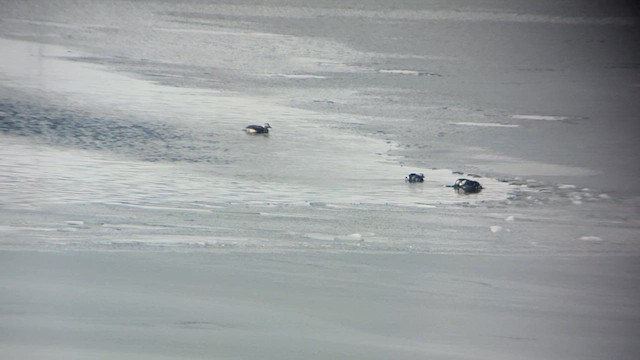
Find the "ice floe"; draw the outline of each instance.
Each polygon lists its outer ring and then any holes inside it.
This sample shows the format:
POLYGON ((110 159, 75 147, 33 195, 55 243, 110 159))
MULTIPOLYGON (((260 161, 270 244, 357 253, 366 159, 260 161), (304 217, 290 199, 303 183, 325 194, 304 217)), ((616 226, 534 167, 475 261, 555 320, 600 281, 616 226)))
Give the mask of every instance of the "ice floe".
POLYGON ((514 115, 510 116, 514 119, 525 120, 548 121, 562 121, 571 119, 570 117, 564 116, 559 116, 539 115, 514 115))
POLYGON ((451 122, 449 123, 453 125, 464 126, 486 127, 508 128, 517 128, 521 125, 513 124, 496 123, 492 122, 451 122))
POLYGON ((579 238, 581 241, 592 242, 600 242, 604 240, 600 237, 596 236, 583 236, 579 238))

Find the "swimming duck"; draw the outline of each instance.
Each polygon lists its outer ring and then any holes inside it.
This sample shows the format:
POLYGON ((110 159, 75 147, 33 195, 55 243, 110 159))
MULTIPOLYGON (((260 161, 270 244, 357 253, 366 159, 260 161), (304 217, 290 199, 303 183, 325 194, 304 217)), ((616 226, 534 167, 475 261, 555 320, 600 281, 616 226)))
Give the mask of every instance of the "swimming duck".
POLYGON ((476 193, 480 192, 483 188, 481 184, 477 181, 461 178, 457 179, 453 185, 448 185, 446 186, 451 187, 458 191, 462 191, 465 193, 476 193))
POLYGON ((405 177, 405 181, 408 182, 412 183, 421 182, 419 183, 424 182, 424 174, 420 173, 421 174, 414 173, 412 173, 405 177))
POLYGON ((268 134, 271 127, 269 123, 265 123, 264 125, 250 125, 248 126, 244 129, 247 134, 268 134))

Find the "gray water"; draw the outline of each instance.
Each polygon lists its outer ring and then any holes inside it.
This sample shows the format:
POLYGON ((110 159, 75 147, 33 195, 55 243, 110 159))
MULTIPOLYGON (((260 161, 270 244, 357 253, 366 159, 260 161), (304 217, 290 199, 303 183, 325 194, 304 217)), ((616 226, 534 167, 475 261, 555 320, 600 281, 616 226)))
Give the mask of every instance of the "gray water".
MULTIPOLYGON (((479 213, 468 207, 530 207, 541 203, 577 205, 564 209, 567 223, 581 222, 579 205, 597 203, 601 206, 625 205, 612 212, 636 223, 638 191, 628 177, 637 175, 635 129, 638 82, 633 34, 638 20, 621 10, 571 7, 486 4, 407 3, 400 5, 295 4, 122 2, 116 3, 90 2, 81 5, 62 3, 10 2, 2 7, 1 115, 3 172, 0 189, 4 209, 12 213, 47 209, 53 217, 65 203, 70 222, 102 223, 75 212, 73 206, 82 205, 98 218, 104 205, 129 208, 225 211, 230 206, 249 206, 249 212, 330 210, 336 218, 377 206, 406 213, 426 211, 447 217, 450 212, 479 213), (485 188, 481 194, 461 195, 444 186, 463 176, 479 178, 485 188), (269 136, 248 136, 240 130, 248 124, 270 122, 274 128, 269 136), (407 184, 402 180, 410 172, 426 173, 425 184, 407 184)), ((323 238, 377 233, 373 227, 396 228, 399 224, 380 225, 368 220, 362 225, 319 232, 323 238)), ((391 242, 419 241, 425 234, 419 225, 415 231, 405 230, 391 242)), ((35 225, 4 224, 9 230, 32 238, 35 225)), ((513 208, 498 216, 512 220, 519 209, 513 208)), ((271 220, 254 219, 256 231, 271 220)), ((483 226, 484 230, 505 228, 502 223, 483 226)), ((587 228, 581 236, 603 238, 587 228)), ((476 238, 475 230, 463 236, 476 238)), ((46 240, 51 234, 35 234, 46 240)))
POLYGON ((302 358, 571 358, 636 358, 638 261, 640 232, 637 145, 640 86, 637 7, 621 2, 603 4, 587 1, 380 2, 288 1, 84 1, 0 1, 0 249, 2 254, 0 352, 10 357, 55 358, 282 358, 295 353, 302 358), (445 186, 462 177, 479 180, 485 188, 479 194, 460 194, 445 186), (272 124, 269 136, 249 136, 242 131, 246 124, 272 124), (409 184, 403 178, 411 172, 425 173, 425 183, 409 184))

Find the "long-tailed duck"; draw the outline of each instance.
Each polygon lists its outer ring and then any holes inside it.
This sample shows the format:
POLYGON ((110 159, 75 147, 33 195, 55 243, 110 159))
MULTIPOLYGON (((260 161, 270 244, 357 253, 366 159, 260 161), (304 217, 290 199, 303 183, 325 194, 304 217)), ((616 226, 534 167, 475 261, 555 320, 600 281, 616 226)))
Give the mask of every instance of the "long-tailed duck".
POLYGON ((250 125, 248 126, 244 129, 247 134, 268 134, 271 127, 269 123, 265 123, 264 125, 250 125))
POLYGON ((412 183, 421 182, 419 183, 424 182, 424 174, 420 173, 421 174, 414 173, 412 173, 405 177, 405 181, 408 182, 412 183))
POLYGON ((461 191, 465 193, 476 193, 480 192, 483 188, 481 184, 477 181, 461 178, 457 179, 453 185, 447 185, 448 187, 452 187, 457 191, 461 191))

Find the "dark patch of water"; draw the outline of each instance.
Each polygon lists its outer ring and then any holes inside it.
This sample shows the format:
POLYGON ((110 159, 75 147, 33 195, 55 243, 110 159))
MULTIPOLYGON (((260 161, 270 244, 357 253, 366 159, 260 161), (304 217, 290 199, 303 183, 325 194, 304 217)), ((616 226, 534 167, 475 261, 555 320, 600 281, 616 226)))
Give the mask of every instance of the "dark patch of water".
POLYGON ((5 99, 0 99, 0 132, 9 135, 31 137, 35 140, 49 144, 92 150, 105 150, 130 156, 146 161, 154 161, 202 163, 226 163, 230 161, 215 155, 220 149, 215 133, 211 131, 202 131, 196 132, 188 128, 159 121, 129 118, 98 116, 79 109, 62 108, 55 105, 38 105, 27 102, 10 102, 5 99))

